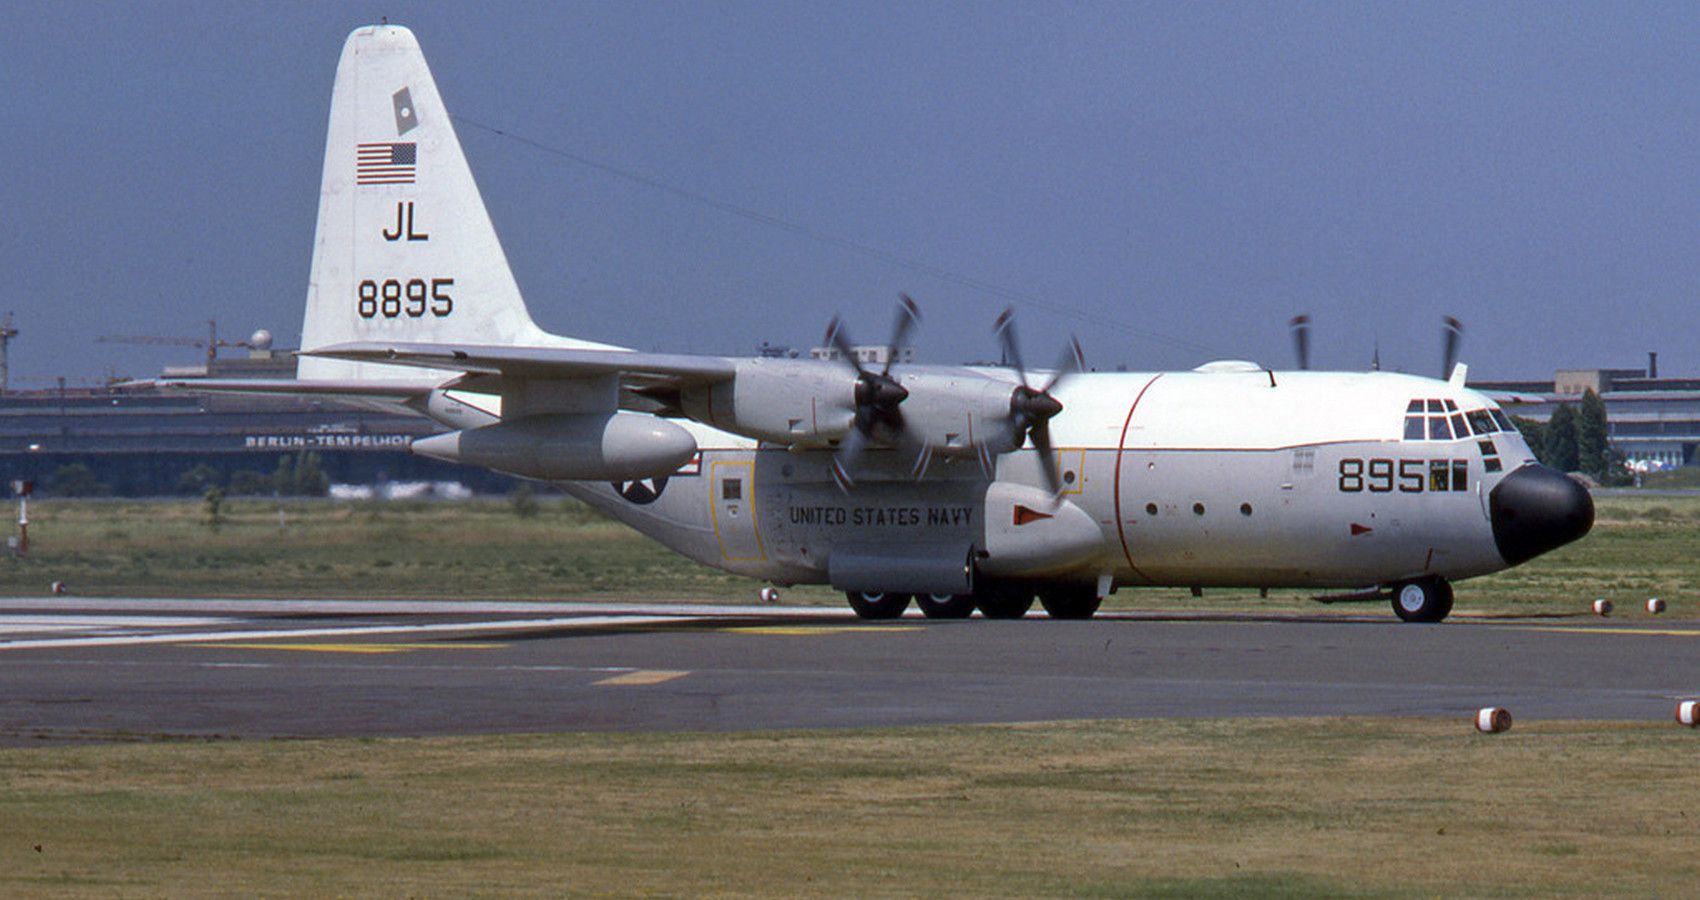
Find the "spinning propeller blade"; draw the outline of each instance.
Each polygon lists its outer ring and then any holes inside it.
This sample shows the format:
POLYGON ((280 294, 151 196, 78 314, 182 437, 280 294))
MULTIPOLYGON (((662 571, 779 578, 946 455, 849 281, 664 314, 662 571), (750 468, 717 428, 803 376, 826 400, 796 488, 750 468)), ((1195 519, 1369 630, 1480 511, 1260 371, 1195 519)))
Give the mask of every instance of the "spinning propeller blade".
POLYGON ((1463 328, 1459 320, 1451 316, 1443 316, 1443 364, 1440 378, 1449 379, 1457 361, 1459 347, 1461 340, 1463 328))
MULTIPOLYGON (((900 295, 898 312, 882 369, 876 372, 863 366, 840 318, 835 316, 829 324, 825 338, 856 373, 857 381, 854 390, 854 416, 851 429, 842 442, 833 462, 833 475, 841 490, 848 492, 854 485, 853 475, 863 449, 877 437, 896 441, 903 433, 906 426, 899 406, 910 394, 890 373, 893 365, 909 333, 920 318, 919 308, 907 294, 900 295)), ((924 464, 918 464, 917 469, 924 471, 924 464)))
POLYGON ((1299 370, 1306 370, 1310 369, 1309 352, 1309 337, 1311 321, 1309 315, 1297 315, 1289 323, 1294 343, 1296 357, 1299 370))
POLYGON ((1049 421, 1062 411, 1063 407, 1051 392, 1062 382, 1085 367, 1083 352, 1077 339, 1071 336, 1056 369, 1041 387, 1035 388, 1029 384, 1015 331, 1012 309, 1007 309, 995 319, 994 330, 1001 342, 1005 360, 1012 364, 1016 371, 1020 382, 1010 395, 1010 419, 1013 449, 1019 449, 1030 437, 1040 458, 1041 467, 1047 486, 1053 495, 1059 495, 1063 487, 1049 430, 1049 421))

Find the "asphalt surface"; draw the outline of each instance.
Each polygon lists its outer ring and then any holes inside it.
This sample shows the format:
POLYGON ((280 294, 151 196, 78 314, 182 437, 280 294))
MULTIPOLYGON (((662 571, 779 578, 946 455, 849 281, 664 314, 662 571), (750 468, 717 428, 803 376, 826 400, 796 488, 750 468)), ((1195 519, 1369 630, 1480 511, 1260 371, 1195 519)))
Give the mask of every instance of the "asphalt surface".
POLYGON ((1103 718, 1293 716, 1464 716, 1491 704, 1522 718, 1669 719, 1678 699, 1700 698, 1700 621, 1640 614, 1618 619, 1511 620, 1455 618, 1441 625, 1402 625, 1379 605, 1361 617, 1119 614, 1082 622, 1027 620, 867 623, 834 609, 666 605, 85 600, 0 598, 0 744, 192 737, 374 736, 589 730, 744 730, 1103 718))

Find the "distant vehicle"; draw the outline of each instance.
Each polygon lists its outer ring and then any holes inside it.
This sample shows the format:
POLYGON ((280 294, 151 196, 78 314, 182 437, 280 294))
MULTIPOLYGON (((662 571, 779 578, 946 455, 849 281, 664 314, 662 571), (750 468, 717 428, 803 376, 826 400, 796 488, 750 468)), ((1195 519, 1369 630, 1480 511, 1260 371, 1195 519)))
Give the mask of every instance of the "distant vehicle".
MULTIPOLYGON (((1578 482, 1541 465, 1493 399, 1468 388, 1448 342, 1447 381, 1387 372, 1315 372, 1302 367, 1278 372, 1244 361, 1213 362, 1185 372, 1086 373, 1076 343, 1053 372, 1026 372, 1008 313, 995 326, 1010 366, 864 365, 836 320, 827 335, 841 360, 649 354, 543 332, 528 315, 421 50, 405 27, 361 27, 347 38, 335 82, 298 380, 161 380, 184 389, 333 396, 416 410, 453 430, 412 443, 414 452, 551 482, 697 562, 780 584, 831 583, 864 618, 899 616, 914 601, 928 617, 1022 617, 1037 598, 1053 618, 1088 618, 1114 588, 1144 586, 1342 589, 1387 596, 1403 620, 1439 622, 1453 606, 1452 582, 1510 567, 1585 535, 1593 521, 1592 498, 1578 482)), ((904 297, 885 359, 896 357, 920 311, 904 297)))

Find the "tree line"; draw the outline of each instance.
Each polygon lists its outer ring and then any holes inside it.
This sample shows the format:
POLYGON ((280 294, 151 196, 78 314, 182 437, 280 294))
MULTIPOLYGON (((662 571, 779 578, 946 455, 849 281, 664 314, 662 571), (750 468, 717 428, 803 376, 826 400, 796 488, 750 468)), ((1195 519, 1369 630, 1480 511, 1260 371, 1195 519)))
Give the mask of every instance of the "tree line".
MULTIPOLYGON (((177 480, 174 493, 201 496, 213 489, 232 495, 322 496, 329 492, 330 479, 323 470, 320 455, 312 450, 280 456, 276 467, 270 474, 248 468, 229 472, 228 478, 217 468, 207 463, 199 463, 181 473, 177 480)), ((97 497, 113 494, 112 488, 86 463, 74 462, 59 466, 47 480, 45 494, 61 497, 97 497)))
POLYGON ((1590 388, 1584 393, 1579 404, 1563 403, 1558 405, 1546 422, 1514 416, 1513 420, 1540 462, 1559 471, 1582 474, 1603 485, 1629 484, 1634 480, 1626 465, 1624 455, 1610 446, 1608 417, 1604 401, 1590 388))

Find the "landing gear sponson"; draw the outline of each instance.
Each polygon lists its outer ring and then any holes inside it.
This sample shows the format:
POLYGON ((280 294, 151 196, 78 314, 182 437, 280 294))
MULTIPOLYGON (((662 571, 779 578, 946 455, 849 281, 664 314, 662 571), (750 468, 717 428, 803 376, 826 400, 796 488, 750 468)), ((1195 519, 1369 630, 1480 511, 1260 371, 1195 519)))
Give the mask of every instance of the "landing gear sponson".
POLYGON ((849 604, 859 617, 866 619, 892 619, 902 616, 913 599, 928 619, 965 619, 977 608, 986 619, 1016 619, 1024 617, 1037 599, 1052 619, 1089 619, 1098 610, 1101 600, 1093 584, 1002 581, 982 583, 973 594, 928 594, 916 595, 888 592, 846 592, 849 604))
MULTIPOLYGON (((1098 611, 1101 599, 1091 584, 1038 584, 1014 581, 985 583, 973 594, 911 594, 887 592, 847 592, 849 604, 860 618, 874 620, 900 618, 913 600, 928 619, 965 619, 976 609, 987 619, 1020 619, 1033 607, 1035 596, 1052 619, 1089 619, 1098 611)), ((1450 583, 1445 578, 1431 577, 1399 582, 1392 587, 1392 608, 1402 621, 1418 623, 1439 623, 1452 611, 1454 596, 1450 583)))

